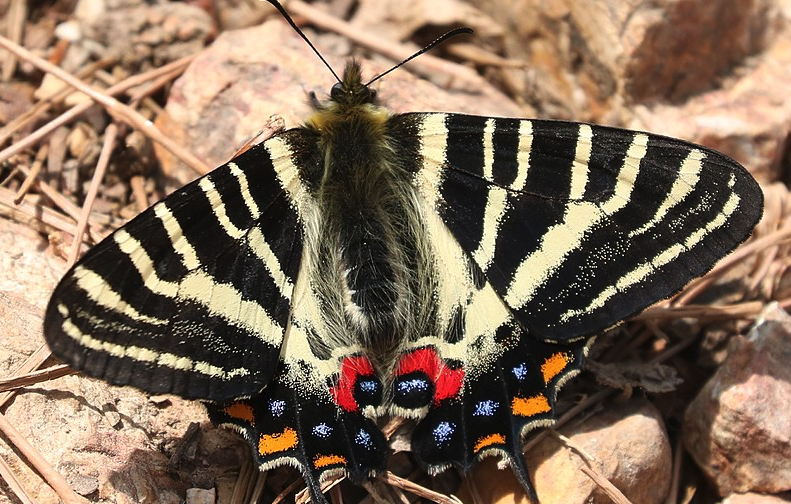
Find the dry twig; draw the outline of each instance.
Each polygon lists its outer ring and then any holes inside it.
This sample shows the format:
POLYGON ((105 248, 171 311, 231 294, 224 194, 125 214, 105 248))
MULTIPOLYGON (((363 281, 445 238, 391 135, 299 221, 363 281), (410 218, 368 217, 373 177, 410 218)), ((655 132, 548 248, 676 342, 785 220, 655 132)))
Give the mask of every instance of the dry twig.
MULTIPOLYGON (((99 91, 45 60, 34 55, 21 46, 13 43, 4 37, 0 36, 0 46, 12 52, 21 58, 33 64, 43 71, 50 73, 104 106, 109 114, 137 129, 153 140, 161 145, 179 159, 200 174, 206 174, 210 169, 201 161, 160 132, 150 121, 140 115, 130 107, 122 103, 106 92, 99 91)), ((10 157, 11 147, 0 153, 0 161, 5 158, 10 157)), ((18 146, 23 142, 18 142, 16 149, 12 152, 17 152, 23 148, 18 146)), ((79 106, 76 106, 71 110, 75 110, 79 106)))

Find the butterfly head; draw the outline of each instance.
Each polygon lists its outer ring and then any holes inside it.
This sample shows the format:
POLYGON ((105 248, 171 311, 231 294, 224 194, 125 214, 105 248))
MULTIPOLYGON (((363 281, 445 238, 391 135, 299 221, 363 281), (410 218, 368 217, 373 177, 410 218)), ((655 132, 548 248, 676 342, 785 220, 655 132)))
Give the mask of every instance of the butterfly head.
POLYGON ((322 133, 331 135, 345 131, 349 124, 367 128, 372 132, 380 130, 391 115, 386 109, 378 105, 376 91, 370 87, 370 83, 363 83, 360 62, 351 59, 344 70, 343 77, 332 87, 329 100, 322 104, 315 103, 316 110, 306 122, 306 126, 322 133))
POLYGON ((332 102, 340 106, 355 106, 369 104, 375 104, 376 100, 376 91, 367 84, 362 84, 362 75, 360 62, 355 60, 350 60, 347 65, 344 71, 342 80, 335 84, 331 90, 330 97, 332 102))

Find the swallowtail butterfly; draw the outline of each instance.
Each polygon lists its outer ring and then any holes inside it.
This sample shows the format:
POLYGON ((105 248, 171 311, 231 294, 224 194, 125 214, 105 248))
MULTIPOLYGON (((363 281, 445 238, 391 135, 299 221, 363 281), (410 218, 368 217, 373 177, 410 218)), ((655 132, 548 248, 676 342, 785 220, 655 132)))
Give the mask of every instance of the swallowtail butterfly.
POLYGON ((522 454, 522 436, 534 427, 552 423, 556 395, 563 382, 578 372, 592 336, 678 291, 746 239, 762 214, 762 192, 744 167, 720 153, 688 142, 645 133, 579 123, 419 112, 393 115, 376 103, 375 92, 362 82, 360 64, 351 61, 325 104, 318 106, 303 126, 279 133, 152 206, 92 249, 61 279, 46 311, 45 336, 54 354, 88 375, 155 394, 170 393, 205 402, 213 422, 235 426, 247 438, 262 470, 290 463, 301 470, 315 504, 325 503, 319 484, 329 475, 343 471, 356 484, 384 469, 389 447, 375 419, 394 414, 418 420, 411 439, 414 457, 432 473, 454 466, 466 472, 482 456, 496 452, 508 461, 530 495, 534 496, 522 454))

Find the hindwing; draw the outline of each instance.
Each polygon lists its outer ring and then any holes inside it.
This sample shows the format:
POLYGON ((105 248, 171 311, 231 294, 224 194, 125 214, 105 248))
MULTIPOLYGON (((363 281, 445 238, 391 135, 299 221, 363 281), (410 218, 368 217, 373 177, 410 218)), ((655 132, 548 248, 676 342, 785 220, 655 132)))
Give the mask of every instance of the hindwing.
POLYGON ((279 365, 274 378, 262 393, 251 398, 225 403, 206 404, 211 420, 217 425, 230 426, 239 431, 249 443, 258 466, 263 471, 286 464, 295 467, 302 473, 313 501, 317 504, 326 502, 322 495, 321 483, 332 475, 348 475, 353 482, 361 484, 370 476, 385 469, 389 447, 381 430, 358 409, 347 411, 338 406, 338 396, 329 393, 331 378, 311 384, 309 379, 317 376, 316 370, 305 361, 279 365))

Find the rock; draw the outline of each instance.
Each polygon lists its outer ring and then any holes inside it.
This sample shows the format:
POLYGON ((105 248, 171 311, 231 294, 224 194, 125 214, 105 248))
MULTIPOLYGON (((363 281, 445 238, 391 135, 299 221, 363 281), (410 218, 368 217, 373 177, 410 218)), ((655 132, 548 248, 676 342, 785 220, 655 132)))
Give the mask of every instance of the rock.
POLYGON ((456 0, 415 0, 396 2, 385 0, 361 0, 356 7, 352 21, 353 25, 388 40, 405 40, 429 26, 453 28, 466 25, 475 31, 476 37, 487 36, 502 36, 502 26, 494 22, 488 15, 464 1, 456 0))
POLYGON ((791 494, 773 495, 769 495, 754 493, 748 493, 744 494, 733 494, 722 500, 720 504, 786 504, 791 503, 791 494))
POLYGON ((591 121, 659 133, 696 142, 720 150, 748 167, 763 180, 776 179, 785 150, 785 133, 790 126, 791 104, 785 94, 791 74, 791 31, 781 29, 789 24, 789 9, 780 0, 738 0, 726 3, 679 0, 633 0, 618 2, 610 0, 561 0, 553 2, 538 0, 477 0, 472 2, 504 26, 504 54, 513 60, 525 62, 527 68, 505 68, 494 73, 543 117, 591 121))
POLYGON ((478 1, 472 2, 503 24, 513 36, 506 38, 506 54, 513 59, 529 62, 528 71, 514 69, 506 72, 524 99, 553 116, 593 120, 600 120, 609 111, 625 103, 639 103, 670 99, 677 101, 716 86, 718 78, 729 74, 749 56, 760 52, 776 34, 781 17, 772 0, 739 0, 726 3, 677 0, 633 0, 618 2, 607 0, 564 0, 553 2, 526 0, 515 3, 508 0, 478 1))
MULTIPOLYGON (((572 445, 592 456, 594 467, 620 490, 631 502, 643 504, 663 503, 669 489, 671 474, 671 452, 663 421, 658 410, 647 400, 634 398, 624 403, 609 403, 603 411, 581 423, 565 426, 558 430, 571 440, 572 445)), ((582 472, 583 460, 552 437, 547 437, 527 453, 527 465, 541 504, 580 504, 608 503, 612 502, 588 475, 582 472)), ((473 470, 472 477, 478 493, 489 503, 529 504, 524 492, 510 470, 498 470, 495 459, 484 461, 473 470)), ((464 489, 459 495, 464 502, 473 502, 464 489)))
POLYGON ((647 129, 653 132, 692 140, 725 153, 749 168, 758 179, 764 181, 776 179, 787 144, 786 133, 791 125, 791 103, 786 99, 785 92, 788 83, 791 79, 791 31, 780 38, 760 56, 756 58, 750 71, 732 79, 726 87, 702 93, 681 104, 672 105, 659 103, 644 107, 635 107, 636 117, 625 123, 629 128, 647 129))
POLYGON ((209 489, 191 488, 186 490, 186 504, 214 504, 216 501, 216 493, 214 488, 209 489))
POLYGON ((202 49, 215 28, 210 15, 197 6, 178 2, 166 2, 154 5, 142 5, 114 9, 109 8, 97 18, 93 24, 84 26, 87 38, 91 39, 108 48, 111 54, 116 54, 121 57, 123 65, 129 68, 141 68, 157 67, 185 56, 196 53, 202 49))
POLYGON ((684 419, 684 445, 720 494, 724 496, 734 492, 780 493, 791 489, 791 416, 788 409, 791 402, 791 369, 788 365, 791 360, 791 317, 775 303, 766 308, 758 324, 745 338, 737 337, 732 340, 726 360, 689 406, 684 419))
MULTIPOLYGON (((157 127, 208 165, 214 167, 228 160, 274 115, 282 116, 288 129, 300 125, 309 114, 308 93, 314 92, 321 101, 327 96, 334 79, 317 57, 294 31, 279 18, 256 27, 222 33, 209 49, 198 56, 173 86, 165 110, 156 120, 157 127), (261 47, 277 47, 277 55, 261 50, 261 47)), ((404 68, 386 76, 375 85, 382 103, 395 112, 420 111, 450 111, 511 116, 519 113, 515 104, 489 86, 472 96, 466 93, 450 93, 424 80, 415 78, 404 68)), ((155 149, 166 174, 178 177, 182 184, 197 175, 179 165, 170 153, 156 145, 155 149)), ((363 75, 369 79, 388 69, 387 63, 363 62, 363 75)), ((339 75, 347 59, 333 56, 328 50, 322 53, 339 75)), ((311 41, 322 51, 322 37, 318 36, 311 41)))
MULTIPOLYGON (((162 448, 182 436, 191 421, 209 422, 201 404, 174 397, 158 404, 148 400, 145 394, 128 387, 112 387, 103 382, 76 375, 71 375, 22 388, 4 407, 3 415, 67 480, 78 493, 114 503, 157 502, 166 504, 183 502, 187 480, 195 479, 211 461, 211 468, 218 474, 226 473, 229 466, 238 467, 240 461, 250 457, 246 443, 240 440, 235 444, 230 433, 207 427, 199 454, 179 466, 180 476, 168 472, 168 459, 162 448)), ((37 231, 5 219, 0 219, 0 269, 5 273, 0 280, 0 318, 3 322, 3 332, 0 341, 0 370, 6 377, 44 342, 41 334, 44 309, 56 282, 64 270, 64 261, 44 252, 48 243, 37 231)), ((57 504, 60 500, 48 485, 5 444, 0 444, 0 452, 32 499, 39 504, 57 504)))

